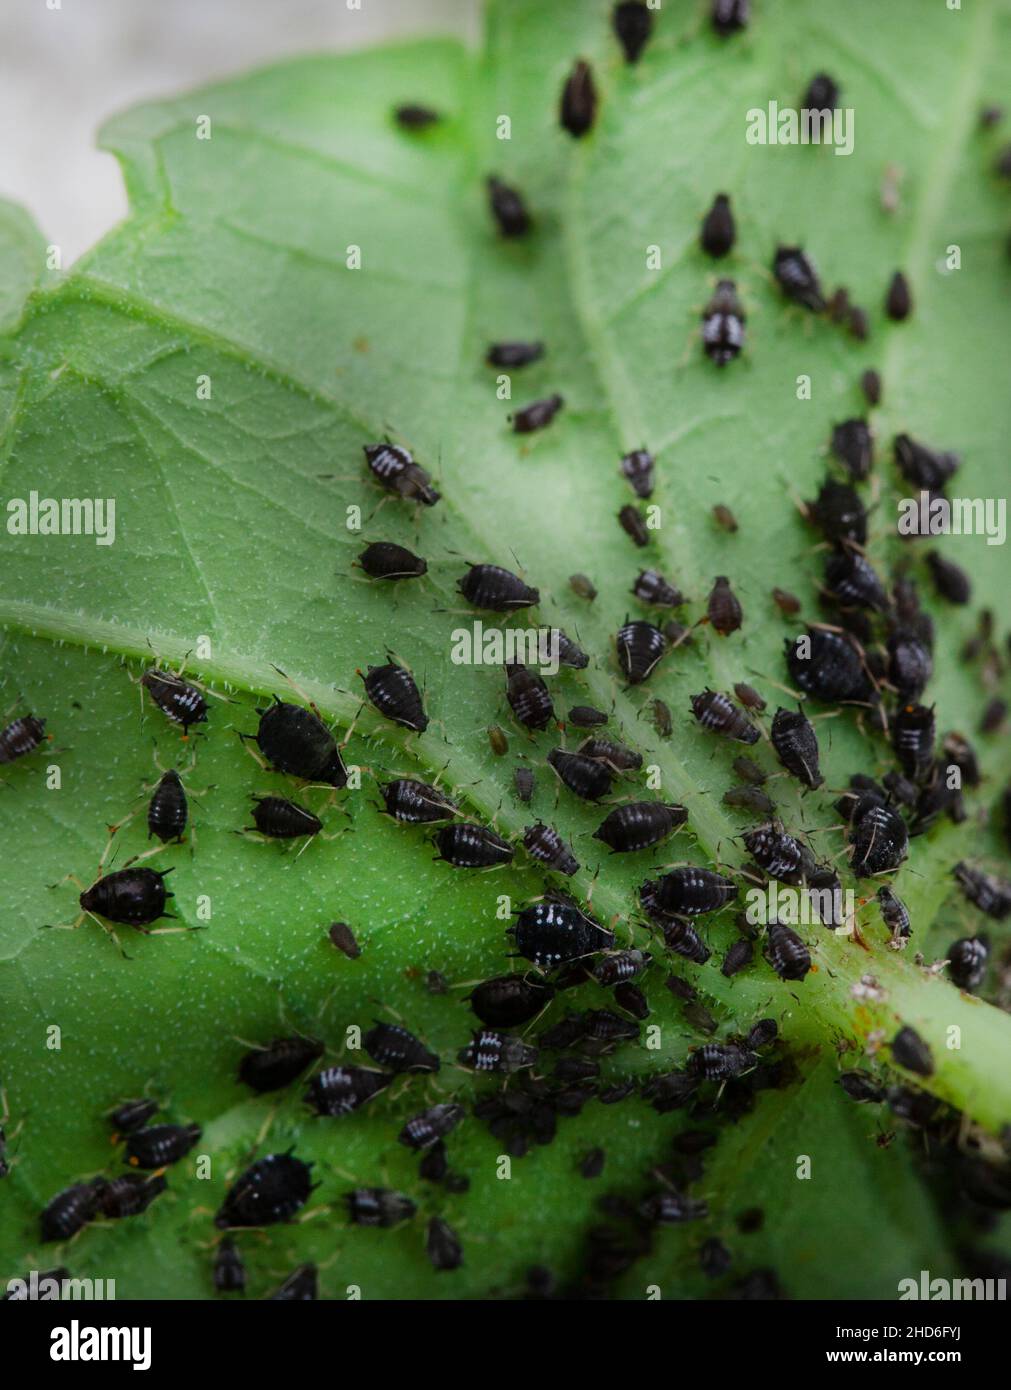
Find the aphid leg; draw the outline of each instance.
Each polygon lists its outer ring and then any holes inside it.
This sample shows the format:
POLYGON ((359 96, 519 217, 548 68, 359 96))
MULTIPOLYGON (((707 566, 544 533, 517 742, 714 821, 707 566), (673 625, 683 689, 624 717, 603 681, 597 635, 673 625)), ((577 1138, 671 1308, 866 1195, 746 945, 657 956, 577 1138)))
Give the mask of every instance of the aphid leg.
POLYGON ((125 869, 137 863, 142 862, 163 852, 171 841, 151 848, 128 859, 124 864, 125 869))
POLYGON ((258 753, 248 746, 250 741, 255 743, 256 739, 256 735, 236 730, 237 735, 242 742, 244 750, 257 764, 261 771, 268 772, 272 770, 269 765, 258 753))

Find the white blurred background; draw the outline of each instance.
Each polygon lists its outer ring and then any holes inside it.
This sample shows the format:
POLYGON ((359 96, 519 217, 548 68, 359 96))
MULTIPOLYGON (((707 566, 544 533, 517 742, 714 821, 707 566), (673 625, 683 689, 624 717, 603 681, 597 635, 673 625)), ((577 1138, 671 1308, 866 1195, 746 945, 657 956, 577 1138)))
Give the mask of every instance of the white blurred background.
POLYGON ((480 0, 360 0, 361 10, 348 10, 347 0, 0 0, 0 196, 25 205, 49 241, 60 244, 66 267, 126 213, 126 201, 116 161, 95 148, 95 131, 106 117, 141 100, 169 96, 212 79, 298 53, 353 48, 425 33, 448 34, 476 43, 480 27, 480 0))

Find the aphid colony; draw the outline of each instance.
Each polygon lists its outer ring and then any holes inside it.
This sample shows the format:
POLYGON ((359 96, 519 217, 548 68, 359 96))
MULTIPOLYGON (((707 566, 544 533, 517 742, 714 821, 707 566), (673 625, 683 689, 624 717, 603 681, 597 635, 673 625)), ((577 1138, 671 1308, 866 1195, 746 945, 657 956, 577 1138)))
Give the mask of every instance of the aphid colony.
MULTIPOLYGON (((615 1105, 638 1093, 660 1114, 692 1105, 692 1116, 739 1117, 762 1088, 787 1084, 791 1063, 773 1018, 758 1019, 745 1035, 727 1035, 685 978, 670 973, 665 982, 693 1031, 707 1039, 692 1046, 682 1066, 646 1078, 602 1076, 601 1059, 636 1041, 651 1010, 647 986, 661 959, 705 968, 713 953, 703 922, 737 900, 742 880, 838 888, 838 872, 777 818, 762 765, 740 753, 723 804, 763 819, 738 835, 751 862, 741 871, 683 863, 640 882, 636 923, 603 922, 567 891, 553 886, 517 910, 507 933, 520 969, 477 982, 462 1000, 479 1023, 446 1059, 401 1024, 377 1020, 361 1037, 371 1067, 344 1060, 319 1066, 327 1049, 319 1039, 294 1034, 245 1051, 237 1080, 257 1095, 273 1094, 302 1081, 304 1105, 317 1120, 346 1120, 388 1090, 452 1069, 495 1080, 472 1104, 431 1098, 399 1122, 398 1143, 417 1157, 419 1178, 460 1196, 469 1180, 449 1168, 447 1142, 472 1113, 514 1158, 553 1140, 559 1119, 577 1115, 590 1100, 615 1105), (608 1006, 568 1010, 537 1026, 562 993, 575 988, 610 991, 608 1006)), ((860 880, 895 875, 915 837, 944 815, 964 819, 961 788, 981 781, 975 751, 964 735, 949 731, 939 747, 934 708, 922 701, 933 670, 933 629, 906 570, 886 584, 867 557, 868 511, 857 489, 875 468, 875 437, 866 419, 835 422, 828 445, 834 468, 802 512, 827 545, 820 589, 828 618, 785 640, 785 670, 797 699, 770 712, 760 691, 740 680, 731 694, 706 687, 689 699, 698 734, 757 750, 763 741, 805 794, 823 787, 818 731, 809 705, 851 706, 873 721, 895 766, 877 780, 856 772, 834 805, 846 829, 848 867, 860 880)), ((197 1124, 153 1123, 159 1103, 143 1098, 120 1103, 109 1117, 130 1172, 71 1184, 51 1199, 40 1214, 43 1241, 67 1241, 92 1221, 140 1216, 168 1186, 163 1170, 184 1159, 202 1136, 197 1124)), ((511 837, 465 817, 459 792, 398 775, 378 784, 383 813, 399 826, 428 826, 437 861, 456 870, 492 870, 512 864, 521 845, 530 861, 569 880, 581 873, 584 851, 539 817, 511 837)), ((542 760, 569 795, 594 808, 643 765, 643 753, 600 732, 613 715, 591 703, 570 703, 560 720, 546 679, 518 661, 504 664, 503 699, 525 735, 590 730, 578 747, 552 746, 542 760)), ((602 1288, 649 1248, 649 1228, 707 1219, 706 1201, 687 1193, 716 1134, 686 1128, 639 1202, 610 1197, 608 1214, 626 1228, 593 1237, 586 1287, 602 1288)), ((350 781, 341 748, 317 711, 273 697, 249 738, 270 770, 339 791, 350 781)), ((229 1180, 212 1222, 226 1234, 293 1221, 313 1195, 313 1167, 290 1150, 257 1157, 229 1180)), ((791 993, 814 970, 818 943, 776 919, 732 942, 709 967, 729 980, 755 968, 773 971, 791 993)), ((167 913, 167 872, 132 864, 101 876, 80 895, 81 908, 107 921, 145 930, 167 913)), ((685 805, 630 797, 608 804, 590 837, 613 855, 643 855, 691 822, 685 805)), ((842 288, 827 296, 814 263, 801 246, 779 245, 771 271, 786 300, 867 336, 867 317, 842 288)), ((627 618, 615 634, 612 661, 629 690, 650 680, 665 657, 692 638, 680 623, 627 618)), ((423 695, 412 672, 391 655, 360 672, 366 702, 387 722, 420 737, 430 728, 423 695)), ((472 609, 510 617, 541 604, 541 591, 502 565, 469 562, 456 590, 472 609)), ((441 500, 428 473, 405 447, 387 441, 363 446, 369 475, 392 497, 430 509, 441 500)), ((733 279, 722 278, 702 311, 702 351, 720 369, 743 351, 747 318, 733 279)), ((342 1194, 349 1224, 389 1230, 414 1220, 423 1202, 391 1188, 359 1185, 342 1194)), ((170 672, 152 667, 141 678, 151 700, 185 735, 209 716, 202 691, 170 672)), ((902 433, 893 440, 895 467, 910 486, 941 494, 961 460, 902 433)), ((321 833, 321 817, 285 795, 255 795, 251 828, 268 839, 295 840, 321 833)), ((576 141, 592 135, 600 99, 592 67, 578 58, 567 73, 558 103, 558 123, 576 141)), ((357 555, 356 568, 383 590, 429 574, 429 560, 391 540, 374 540, 357 555)), ((187 795, 177 771, 162 774, 148 805, 148 833, 165 844, 182 841, 188 819, 187 795)), ((838 1078, 846 1094, 860 1103, 888 1103, 912 1123, 931 1098, 853 1069, 838 1078)), ((961 861, 953 876, 966 900, 996 922, 1011 916, 1011 882, 961 861)), ((536 225, 521 191, 494 175, 486 183, 490 213, 502 238, 526 238, 536 225)), ((622 0, 612 8, 612 30, 628 65, 638 62, 652 35, 653 13, 638 0, 622 0)), ((717 193, 701 221, 698 244, 706 256, 722 261, 734 252, 737 228, 729 194, 717 193)), ((952 942, 945 968, 959 990, 978 990, 989 966, 988 938, 969 934, 952 942)), ((424 1247, 434 1271, 451 1273, 465 1261, 461 1236, 442 1215, 425 1217, 424 1247)), ((746 620, 730 578, 718 576, 702 618, 717 640, 732 638, 746 620)), ((934 1074, 932 1046, 904 1023, 885 1045, 892 1065, 922 1079, 934 1074)), ((916 926, 888 878, 873 897, 892 949, 903 950, 916 926)), ((688 600, 658 569, 644 567, 630 585, 633 598, 647 609, 678 609, 688 600)), ((34 752, 45 738, 45 721, 26 714, 0 731, 0 764, 34 752)), ((234 1234, 222 1235, 214 1250, 213 1283, 219 1293, 244 1290, 247 1272, 234 1234)), ((969 580, 950 560, 932 551, 925 560, 937 594, 958 605, 971 599, 969 580)), ((501 340, 486 349, 488 366, 520 371, 545 356, 541 341, 501 340)), ((620 474, 641 502, 654 495, 655 459, 641 446, 620 458, 620 474)), ((512 415, 513 432, 527 435, 551 426, 565 401, 556 393, 530 402, 512 415)), ((711 27, 725 39, 748 25, 748 0, 712 0, 711 27)), ((270 1297, 297 1302, 318 1296, 318 1269, 308 1263, 295 1269, 270 1297)), ((885 314, 898 324, 914 311, 911 286, 897 270, 884 293, 885 314)), ((715 1235, 700 1244, 699 1264, 709 1279, 724 1276, 734 1255, 715 1235)), ((413 136, 440 122, 438 111, 407 103, 394 112, 398 127, 413 136)), ((643 510, 627 503, 617 515, 624 533, 642 550, 652 543, 643 510)), ((804 101, 820 110, 838 105, 838 84, 821 72, 812 79, 804 101)), ((646 705, 658 740, 672 738, 675 715, 659 696, 646 705)), ((350 961, 363 954, 352 927, 335 921, 328 939, 350 961)), ((529 806, 539 783, 525 762, 513 769, 516 802, 529 806)), ((579 1159, 579 1175, 593 1181, 606 1171, 606 1150, 595 1146, 579 1159)), ((585 671, 591 658, 561 632, 562 665, 585 671)), ((594 583, 581 573, 570 578, 571 591, 589 605, 598 597, 594 583)), ((871 408, 882 399, 881 377, 867 370, 860 386, 871 408)), ((493 723, 486 734, 494 757, 509 755, 507 733, 493 723)), ((740 529, 731 508, 718 504, 712 518, 729 537, 740 529)), ((783 616, 796 618, 801 601, 779 588, 773 598, 783 616)), ((741 1231, 759 1229, 759 1211, 741 1217, 741 1231)), ((430 971, 431 993, 446 993, 447 981, 430 971)), ((531 1270, 530 1290, 551 1283, 531 1270)), ((984 719, 999 726, 1005 708, 984 719)))

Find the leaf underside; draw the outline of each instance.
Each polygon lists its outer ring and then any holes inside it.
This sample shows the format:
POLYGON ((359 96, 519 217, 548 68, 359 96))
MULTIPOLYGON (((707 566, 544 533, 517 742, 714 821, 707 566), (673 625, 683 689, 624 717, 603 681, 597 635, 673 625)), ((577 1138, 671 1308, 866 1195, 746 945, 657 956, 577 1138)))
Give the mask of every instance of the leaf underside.
MULTIPOLYGON (((554 823, 572 843, 582 868, 569 886, 645 945, 636 886, 662 861, 714 863, 736 869, 746 820, 721 802, 737 751, 697 728, 688 698, 707 686, 755 685, 771 704, 788 703, 782 642, 791 628, 770 598, 774 585, 802 598, 804 617, 819 619, 820 554, 790 497, 813 497, 825 472, 832 423, 863 411, 859 376, 870 365, 883 379, 870 554, 883 570, 911 555, 936 626, 937 726, 974 735, 988 698, 977 667, 957 657, 988 606, 1002 620, 1007 586, 1002 547, 961 536, 938 543, 973 576, 971 608, 951 609, 931 597, 920 558, 894 538, 895 498, 902 494, 886 445, 895 432, 959 450, 959 496, 1000 496, 1006 466, 1007 200, 976 126, 981 104, 1006 86, 1011 24, 1006 7, 763 3, 750 30, 722 43, 693 11, 662 11, 641 63, 629 68, 610 31, 608 4, 491 6, 485 49, 436 42, 290 63, 146 107, 110 121, 100 139, 121 160, 133 210, 128 219, 66 274, 45 270, 42 240, 18 210, 0 205, 0 456, 6 497, 115 497, 117 538, 9 536, 0 545, 4 704, 49 720, 46 749, 6 769, 0 799, 7 908, 0 923, 1 1069, 12 1166, 0 1195, 7 1276, 63 1261, 78 1276, 116 1277, 120 1297, 211 1297, 212 1220, 228 1181, 256 1155, 296 1147, 319 1181, 304 1221, 241 1240, 252 1292, 266 1293, 300 1261, 318 1263, 325 1297, 517 1297, 536 1263, 577 1287, 604 1191, 639 1199, 674 1135, 699 1119, 592 1101, 554 1140, 496 1175, 502 1143, 470 1117, 448 1143, 453 1170, 467 1174, 468 1193, 450 1194, 419 1175, 395 1131, 428 1102, 494 1090, 453 1065, 476 1022, 466 1006, 468 985, 511 968, 500 895, 515 908, 546 889, 521 849, 513 867, 472 875, 435 861, 429 837, 377 813, 376 777, 438 775, 474 817, 512 837, 535 818, 554 823), (557 712, 593 703, 611 714, 610 728, 661 771, 659 793, 685 804, 689 825, 657 852, 609 858, 592 838, 602 810, 575 802, 544 763, 558 730, 530 736, 511 718, 500 668, 449 660, 452 630, 471 623, 455 587, 469 560, 520 568, 542 594, 537 620, 559 624, 592 655, 550 681, 557 712), (440 1076, 399 1081, 366 1110, 344 1121, 307 1118, 300 1087, 255 1099, 234 1079, 248 1043, 301 1031, 345 1049, 346 1028, 399 1017, 444 1058, 440 1076), (120 1166, 101 1115, 120 1098, 149 1093, 204 1133, 144 1217, 92 1227, 55 1253, 37 1241, 44 1202, 72 1181, 120 1166), (178 765, 194 795, 187 843, 149 862, 173 870, 175 925, 207 928, 151 938, 120 928, 127 960, 93 920, 73 932, 40 930, 73 919, 116 823, 107 869, 147 848, 144 787, 178 765), (653 565, 690 596, 682 621, 695 621, 716 575, 729 575, 746 613, 743 629, 725 640, 701 626, 641 688, 627 689, 613 659, 613 632, 628 615, 647 616, 629 591, 639 568, 653 565), (260 770, 236 736, 271 694, 309 700, 340 729, 356 724, 344 757, 364 770, 362 790, 338 794, 260 770), (826 149, 748 146, 745 111, 795 101, 816 71, 832 72, 857 115, 850 157, 826 149), (718 190, 732 195, 738 242, 717 273, 734 277, 747 310, 748 347, 723 373, 698 348, 715 267, 696 246, 699 218, 718 190), (866 344, 782 304, 767 269, 777 242, 800 244, 871 313, 866 344), (179 662, 226 699, 184 745, 135 683, 145 661, 179 662), (423 684, 432 726, 416 737, 363 709, 359 672, 392 650, 423 684), (362 445, 390 434, 431 469, 444 499, 430 511, 383 498, 362 467, 362 445), (294 794, 328 827, 298 856, 239 835, 252 793, 294 794), (615 515, 631 499, 618 458, 648 447, 662 516, 648 549, 636 551, 615 515), (349 1227, 340 1195, 353 1185, 389 1185, 413 1195, 420 1215, 394 1232, 349 1227), (425 556, 430 574, 421 583, 370 584, 351 566, 366 539, 397 540, 425 556), (557 124, 557 99, 576 57, 591 61, 601 99, 597 126, 575 142, 557 124), (495 234, 482 189, 492 171, 523 189, 536 221, 522 241, 495 234), (542 361, 513 374, 511 402, 482 361, 489 341, 541 339, 542 361), (460 1232, 466 1262, 436 1276, 424 1253, 424 1220, 441 1213, 460 1232), (509 417, 541 395, 566 399, 542 434, 511 433, 509 417), (879 307, 892 270, 910 277, 916 311, 890 325, 879 307), (390 114, 404 100, 437 106, 445 120, 420 136, 398 129, 390 114), (877 202, 884 165, 902 169, 903 206, 888 217, 877 202), (352 923, 363 954, 350 962, 329 945, 333 920, 352 923), (674 712, 673 738, 660 740, 647 712, 659 695, 674 712), (531 766, 538 786, 530 809, 515 799, 517 765, 531 766), (595 1181, 578 1178, 581 1154, 600 1146, 607 1166, 595 1181), (585 571, 600 590, 592 605, 573 596, 568 577, 585 571), (719 502, 740 524, 727 535, 711 518, 719 502), (943 274, 945 248, 962 248, 962 270, 943 274), (488 725, 502 725, 509 753, 496 757, 488 725), (448 997, 426 989, 426 972, 442 971, 448 997), (496 118, 511 116, 511 140, 496 140, 496 118), (362 531, 347 529, 347 508, 361 507, 362 531), (660 271, 646 270, 647 247, 662 251, 660 271), (796 380, 810 376, 812 399, 797 400, 796 380), (347 247, 361 247, 362 269, 347 268, 347 247)), ((662 983, 668 966, 695 984, 725 1039, 773 1016, 798 1074, 734 1123, 722 1118, 699 1190, 711 1217, 661 1235, 613 1291, 627 1298, 719 1293, 752 1268, 772 1268, 794 1298, 895 1297, 896 1280, 958 1270, 958 1231, 945 1226, 904 1141, 882 1146, 877 1108, 855 1106, 839 1093, 837 1069, 884 1062, 861 1056, 908 1023, 929 1042, 938 1066, 925 1085, 994 1132, 1011 1120, 1008 1017, 913 964, 979 925, 964 900, 951 898, 951 865, 965 856, 995 868, 999 841, 978 814, 1008 783, 1011 755, 1005 738, 978 739, 986 779, 964 826, 939 825, 917 840, 896 882, 913 915, 914 947, 891 952, 872 900, 860 910, 864 945, 805 927, 817 969, 800 985, 780 982, 761 957, 732 981, 719 974, 733 911, 706 922, 707 966, 657 958, 645 983, 660 1048, 622 1044, 603 1062, 606 1077, 643 1076, 681 1064, 702 1038, 662 983), (698 1245, 718 1234, 732 1248, 732 1274, 714 1286, 698 1273, 698 1245), (870 973, 884 1003, 857 1003, 851 986, 870 973)), ((831 803, 851 774, 892 767, 888 744, 851 710, 818 723, 825 788, 802 795, 784 775, 769 784, 787 826, 829 857, 845 846, 831 803)), ((560 997, 547 1017, 611 1002, 595 984, 560 997)))

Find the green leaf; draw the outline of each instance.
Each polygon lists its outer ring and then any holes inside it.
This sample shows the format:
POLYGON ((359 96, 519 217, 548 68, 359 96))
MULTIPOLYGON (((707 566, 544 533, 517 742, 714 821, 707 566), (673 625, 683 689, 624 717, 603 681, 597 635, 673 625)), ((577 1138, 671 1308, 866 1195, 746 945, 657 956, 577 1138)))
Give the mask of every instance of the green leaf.
MULTIPOLYGON (((462 1000, 470 983, 510 968, 499 895, 519 905, 545 888, 530 864, 476 876, 433 862, 428 839, 377 814, 373 777, 439 774, 474 816, 513 836, 538 815, 570 837, 583 867, 570 886, 642 944, 635 889, 659 858, 739 864, 741 820, 721 803, 734 752, 702 734, 686 712, 691 693, 745 679, 780 700, 786 626, 768 596, 774 584, 796 591, 816 618, 819 556, 789 497, 816 491, 832 422, 861 411, 858 376, 873 363, 884 375, 872 555, 892 563, 896 482, 885 444, 900 429, 965 454, 960 489, 985 498, 1001 492, 1006 195, 987 176, 993 150, 974 125, 1008 50, 1008 15, 982 2, 963 12, 851 4, 844 18, 770 2, 742 38, 722 44, 689 14, 662 13, 641 64, 624 66, 600 3, 551 8, 514 1, 491 9, 482 56, 439 42, 289 63, 115 118, 101 136, 123 164, 132 215, 63 278, 40 271, 38 245, 5 212, 0 280, 0 446, 7 497, 116 498, 116 538, 4 535, 0 566, 6 702, 46 715, 53 743, 10 770, 0 808, 10 845, 1 946, 11 1169, 2 1249, 10 1274, 52 1260, 36 1239, 39 1207, 67 1182, 115 1165, 101 1113, 121 1097, 151 1091, 205 1135, 145 1217, 89 1229, 63 1255, 75 1273, 117 1277, 121 1296, 209 1297, 213 1212, 229 1179, 254 1155, 295 1145, 321 1180, 305 1222, 243 1241, 257 1295, 312 1258, 328 1297, 515 1296, 534 1262, 577 1281, 599 1189, 638 1195, 684 1117, 658 1117, 639 1100, 561 1121, 557 1140, 496 1175, 502 1144, 471 1118, 450 1141, 450 1162, 472 1180, 465 1196, 423 1184, 395 1129, 426 1102, 485 1090, 451 1062, 475 1023, 462 1000), (465 559, 521 567, 541 590, 540 621, 562 624, 592 656, 589 668, 551 681, 557 711, 592 702, 660 773, 662 796, 688 806, 690 823, 663 854, 614 861, 595 852, 599 814, 557 789, 544 757, 557 733, 528 737, 509 716, 500 668, 451 662, 465 559), (302 1029, 345 1056, 346 1029, 398 1015, 443 1055, 440 1077, 399 1082, 359 1116, 308 1121, 297 1088, 256 1101, 233 1078, 245 1044, 302 1029), (255 703, 272 694, 310 701, 351 736, 345 757, 365 770, 360 792, 302 794, 335 834, 296 856, 240 837, 252 792, 290 790, 289 780, 258 769, 235 735, 256 730, 255 703), (74 932, 40 930, 75 920, 77 891, 62 875, 90 881, 115 823, 114 864, 146 849, 143 788, 155 778, 160 765, 179 764, 194 795, 191 844, 166 850, 180 923, 204 931, 124 940, 127 960, 91 920, 74 932), (654 564, 689 594, 695 620, 716 574, 729 574, 746 610, 743 631, 724 640, 702 627, 638 690, 623 687, 612 651, 639 562, 654 564), (748 310, 748 357, 717 373, 693 338, 714 275, 696 246, 699 217, 719 187, 732 193, 741 231, 730 264, 748 310), (797 100, 810 72, 834 71, 858 117, 855 153, 746 145, 746 109, 797 100), (776 241, 798 242, 872 314, 866 346, 784 307, 767 272, 776 241), (188 749, 129 681, 154 652, 226 695, 188 749), (411 736, 364 710, 357 674, 390 648, 423 679, 431 729, 411 736), (390 432, 433 471, 444 499, 429 512, 385 501, 364 474, 361 446, 390 432), (640 444, 656 453, 662 526, 638 553, 614 519, 629 497, 616 461, 640 444), (420 1217, 392 1233, 347 1228, 340 1199, 347 1186, 385 1182, 417 1197, 420 1217), (364 539, 396 539, 428 557, 429 577, 389 592, 351 567, 364 539), (592 61, 602 101, 596 130, 579 143, 557 128, 557 93, 576 55, 592 61), (525 191, 536 221, 529 240, 503 243, 488 220, 482 178, 496 171, 525 191), (546 357, 512 379, 512 401, 497 399, 489 340, 543 338, 546 357), (436 1278, 424 1255, 423 1219, 437 1211, 461 1230, 465 1269, 436 1278), (542 435, 513 435, 509 414, 556 389, 567 405, 542 435), (908 324, 888 325, 879 305, 896 266, 910 274, 917 308, 908 324), (447 119, 422 136, 398 130, 390 111, 405 99, 438 106, 447 119), (903 210, 891 220, 875 204, 886 161, 905 170, 903 210), (332 920, 350 921, 364 946, 357 962, 338 956, 325 937, 332 920), (578 1155, 598 1143, 608 1152, 604 1180, 572 1183, 578 1155), (539 774, 532 811, 515 800, 511 773, 522 759, 539 774), (658 740, 645 707, 658 694, 675 712, 674 738, 658 740), (600 596, 588 606, 567 585, 576 570, 592 575, 600 596), (716 502, 732 505, 741 529, 727 536, 710 519, 716 502), (495 758, 486 731, 507 728, 511 754, 495 758), (450 999, 426 992, 428 970, 446 973, 450 999), (962 247, 962 271, 936 270, 950 244, 962 247), (797 376, 812 377, 812 400, 797 400, 797 376)), ((818 968, 799 986, 780 983, 762 959, 729 982, 718 966, 736 931, 728 916, 706 928, 714 958, 690 975, 728 1036, 772 1014, 800 1072, 720 1140, 703 1186, 741 1270, 757 1251, 797 1296, 886 1296, 902 1273, 952 1260, 902 1145, 881 1154, 830 1081, 836 1045, 848 1067, 907 1022, 932 1045, 937 1071, 924 1084, 993 1130, 1011 1117, 1007 1017, 891 952, 873 904, 860 913, 866 946, 806 928, 818 968), (835 1223, 840 1186, 866 1186, 845 1232, 867 1259, 840 1258, 806 1234, 835 1223), (762 1239, 727 1235, 739 1204, 766 1210, 762 1239), (776 1156, 750 1198, 742 1183, 773 1134, 776 1156), (883 1003, 857 1002, 851 989, 868 972, 883 986, 883 1003), (787 1159, 815 1150, 814 1179, 798 1183, 787 1159)), ((919 945, 948 898, 954 861, 993 850, 972 822, 919 837, 899 878, 919 945)), ((930 688, 940 726, 973 733, 988 693, 957 655, 976 617, 930 603, 942 659, 930 688)), ((622 1045, 604 1065, 610 1077, 669 1069, 701 1040, 665 989, 659 962, 647 982, 659 1049, 622 1045)), ((827 788, 888 766, 888 745, 847 713, 820 724, 827 788)), ((702 1226, 661 1240, 620 1291, 700 1292, 692 1251, 702 1226)), ((783 817, 832 853, 842 848, 830 790, 800 796, 780 778, 772 786, 783 817)), ((1000 549, 965 536, 943 544, 974 576, 974 604, 1000 610, 1006 582, 1000 549)), ((1006 742, 987 740, 987 798, 1011 773, 1006 742)), ((552 1007, 603 1007, 608 997, 591 985, 552 1007)))

